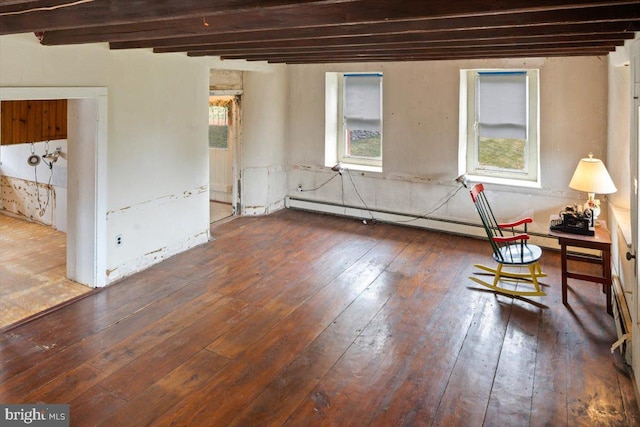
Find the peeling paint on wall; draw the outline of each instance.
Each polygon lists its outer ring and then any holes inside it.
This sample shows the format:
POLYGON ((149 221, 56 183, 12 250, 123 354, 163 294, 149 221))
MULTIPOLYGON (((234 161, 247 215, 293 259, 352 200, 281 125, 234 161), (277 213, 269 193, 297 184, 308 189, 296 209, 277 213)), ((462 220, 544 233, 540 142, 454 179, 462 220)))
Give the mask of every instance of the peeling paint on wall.
POLYGON ((203 193, 208 193, 208 185, 203 185, 193 189, 183 191, 183 192, 170 195, 166 195, 155 199, 145 201, 107 212, 107 218, 114 215, 117 215, 129 210, 142 208, 155 207, 159 207, 172 202, 176 200, 189 198, 195 195, 199 195, 203 193))
POLYGON ((54 186, 16 178, 2 175, 0 178, 0 210, 4 211, 24 219, 46 225, 53 226, 54 222, 54 214, 56 199, 56 192, 54 186))
POLYGON ((175 189, 171 194, 161 194, 157 197, 144 199, 138 203, 126 202, 121 204, 121 207, 107 212, 107 240, 110 250, 106 268, 107 285, 135 273, 136 273, 164 260, 169 257, 209 240, 208 201, 208 185, 204 184, 193 187, 175 189), (163 229, 159 240, 157 229, 163 229))
POLYGON ((245 192, 243 198, 243 203, 241 215, 246 216, 250 216, 267 215, 276 211, 284 208, 284 200, 285 194, 283 190, 286 180, 286 174, 281 166, 271 166, 273 167, 249 168, 244 168, 244 174, 245 192))
POLYGON ((167 246, 150 252, 126 264, 110 269, 106 269, 107 283, 109 284, 146 269, 153 265, 173 256, 199 245, 206 243, 209 239, 209 232, 205 231, 192 236, 185 241, 177 245, 171 247, 167 246))

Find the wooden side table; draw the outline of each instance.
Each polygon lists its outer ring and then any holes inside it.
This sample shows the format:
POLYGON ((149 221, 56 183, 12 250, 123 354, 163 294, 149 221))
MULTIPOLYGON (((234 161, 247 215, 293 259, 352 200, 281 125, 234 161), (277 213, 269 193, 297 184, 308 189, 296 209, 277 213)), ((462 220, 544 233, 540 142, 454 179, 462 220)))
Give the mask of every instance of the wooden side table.
POLYGON ((600 221, 598 226, 596 227, 594 236, 587 236, 556 231, 549 229, 549 235, 557 238, 561 247, 562 283, 562 298, 563 304, 567 305, 567 283, 569 278, 600 283, 603 285, 603 290, 606 295, 606 312, 612 315, 611 288, 612 283, 611 272, 611 239, 610 234, 604 221, 600 221), (576 261, 597 264, 602 267, 602 274, 597 276, 568 271, 568 261, 576 261), (568 247, 592 249, 600 251, 600 255, 595 255, 573 252, 567 250, 568 247))

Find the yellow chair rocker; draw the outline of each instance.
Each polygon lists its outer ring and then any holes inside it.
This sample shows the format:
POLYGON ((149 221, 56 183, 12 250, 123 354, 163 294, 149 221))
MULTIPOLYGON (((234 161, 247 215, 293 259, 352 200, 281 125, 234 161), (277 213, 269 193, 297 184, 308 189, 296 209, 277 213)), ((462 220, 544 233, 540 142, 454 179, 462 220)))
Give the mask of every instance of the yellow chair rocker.
POLYGON ((515 296, 545 296, 537 279, 547 275, 542 272, 538 261, 543 253, 540 247, 528 243, 527 224, 534 221, 530 218, 526 218, 510 223, 497 223, 484 192, 483 184, 475 184, 470 191, 473 202, 479 214, 493 250, 493 258, 498 264, 497 269, 478 264, 473 265, 485 273, 493 276, 493 283, 487 282, 475 277, 469 277, 479 284, 500 293, 515 296), (522 269, 527 266, 528 272, 507 272, 502 270, 504 266, 522 269), (516 233, 515 227, 524 225, 524 233, 516 233), (508 288, 501 285, 508 282, 517 284, 508 288), (520 283, 527 284, 525 288, 521 288, 520 283), (507 231, 507 236, 503 231, 507 231))

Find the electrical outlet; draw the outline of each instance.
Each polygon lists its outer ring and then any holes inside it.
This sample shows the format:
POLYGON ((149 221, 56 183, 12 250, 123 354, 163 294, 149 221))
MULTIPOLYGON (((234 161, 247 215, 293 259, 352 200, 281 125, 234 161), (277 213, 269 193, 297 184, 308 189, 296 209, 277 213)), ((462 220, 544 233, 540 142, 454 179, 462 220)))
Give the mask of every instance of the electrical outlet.
POLYGON ((299 185, 297 187, 297 192, 302 192, 302 187, 303 186, 299 185))
POLYGON ((116 246, 121 246, 123 242, 123 240, 122 235, 117 235, 116 238, 116 246))

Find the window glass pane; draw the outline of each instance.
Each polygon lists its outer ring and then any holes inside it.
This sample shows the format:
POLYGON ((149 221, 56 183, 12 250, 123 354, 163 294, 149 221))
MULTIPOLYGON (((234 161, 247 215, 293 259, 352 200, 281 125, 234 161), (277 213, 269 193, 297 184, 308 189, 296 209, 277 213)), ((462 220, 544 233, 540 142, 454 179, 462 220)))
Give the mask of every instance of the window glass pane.
POLYGON ((228 107, 213 105, 210 104, 209 109, 209 147, 212 148, 228 149, 228 107))
POLYGON ((382 131, 381 108, 381 75, 344 75, 344 110, 345 151, 344 155, 348 157, 356 157, 374 159, 380 159, 382 154, 382 131))
POLYGON ((478 163, 480 167, 514 170, 525 170, 526 166, 525 161, 526 157, 526 153, 525 149, 526 145, 524 139, 502 138, 496 138, 480 137, 478 143, 478 163))

